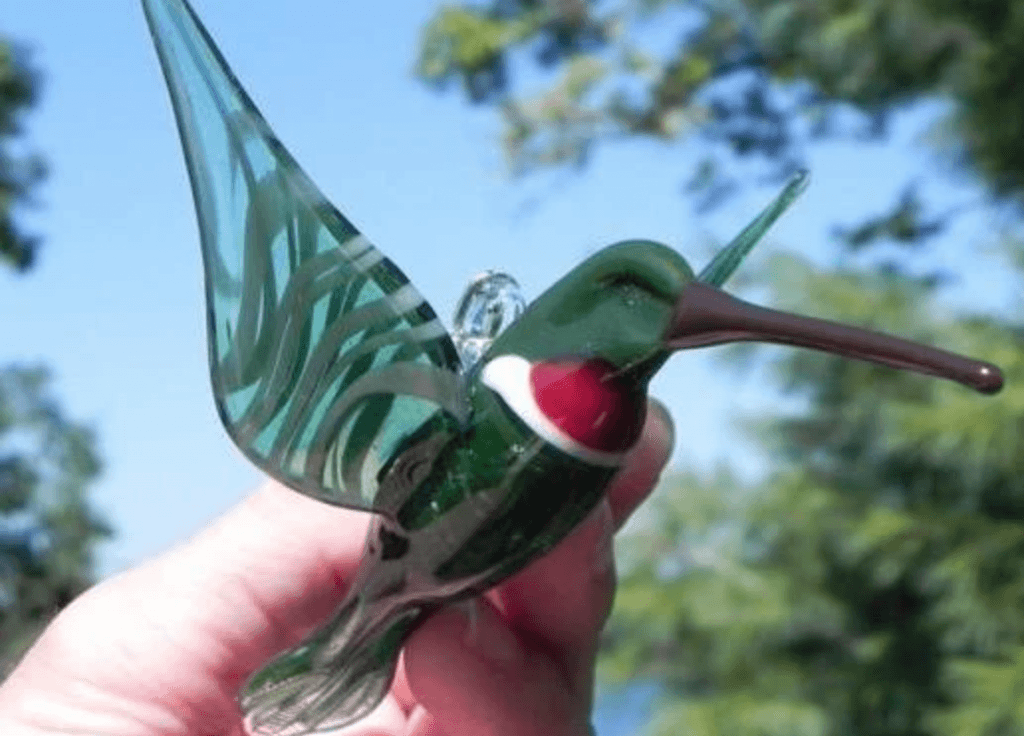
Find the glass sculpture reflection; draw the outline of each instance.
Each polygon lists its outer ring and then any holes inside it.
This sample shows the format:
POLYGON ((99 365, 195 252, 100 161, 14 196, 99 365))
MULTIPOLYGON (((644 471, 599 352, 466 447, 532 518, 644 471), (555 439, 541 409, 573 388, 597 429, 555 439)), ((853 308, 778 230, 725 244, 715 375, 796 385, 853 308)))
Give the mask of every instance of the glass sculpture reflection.
POLYGON ((756 307, 717 289, 807 182, 801 175, 697 276, 674 249, 641 239, 610 246, 582 263, 525 309, 505 276, 491 273, 472 285, 460 305, 456 331, 466 365, 435 313, 399 269, 328 202, 271 132, 185 0, 142 0, 178 121, 198 214, 206 283, 210 365, 216 404, 228 434, 254 464, 292 489, 333 504, 375 512, 359 577, 332 620, 297 648, 281 655, 252 677, 239 696, 249 729, 256 734, 307 734, 340 727, 361 718, 378 704, 390 685, 402 643, 413 629, 440 606, 482 593, 554 546, 594 507, 644 425, 648 381, 675 350, 746 340, 807 347, 951 379, 988 394, 999 390, 1003 379, 996 367, 879 334, 756 307))

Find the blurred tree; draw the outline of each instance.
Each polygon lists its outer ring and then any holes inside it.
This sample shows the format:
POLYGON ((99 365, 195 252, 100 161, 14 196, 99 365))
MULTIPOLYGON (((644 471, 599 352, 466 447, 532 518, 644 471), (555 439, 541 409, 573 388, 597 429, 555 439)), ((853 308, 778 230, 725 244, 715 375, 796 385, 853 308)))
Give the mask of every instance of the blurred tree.
POLYGON ((703 137, 707 155, 696 163, 691 182, 697 190, 722 188, 724 156, 757 157, 776 173, 785 175, 800 164, 802 147, 808 138, 847 133, 882 136, 893 113, 909 102, 939 97, 952 103, 936 126, 934 140, 955 162, 981 173, 996 194, 1016 196, 1024 185, 1024 90, 1017 82, 1024 72, 1024 5, 1013 0, 961 3, 938 0, 890 0, 853 3, 846 0, 752 0, 725 2, 698 0, 635 0, 611 5, 580 0, 492 0, 482 3, 443 6, 424 31, 417 70, 421 79, 439 88, 460 80, 470 102, 495 105, 505 119, 504 147, 514 171, 525 172, 544 166, 584 163, 597 143, 629 135, 670 140, 693 134, 703 137), (652 29, 676 28, 677 43, 644 46, 652 29), (853 108, 863 114, 855 118, 843 114, 853 108))
POLYGON ((657 734, 780 736, 984 736, 1024 732, 1024 435, 1021 431, 1024 356, 1020 332, 987 317, 951 322, 934 318, 933 283, 894 272, 821 274, 790 256, 771 262, 776 302, 791 308, 827 303, 829 315, 985 356, 1007 370, 1008 385, 1002 396, 983 400, 958 386, 803 352, 782 353, 776 365, 788 391, 806 400, 805 409, 787 416, 764 418, 751 429, 777 460, 773 474, 754 488, 742 488, 724 472, 710 481, 691 474, 670 479, 651 503, 622 553, 624 568, 602 663, 606 678, 650 677, 665 683, 667 694, 651 729, 657 734))
MULTIPOLYGON (((41 367, 0 366, 0 676, 1 680, 51 617, 93 581, 92 551, 97 541, 111 532, 87 502, 86 492, 90 482, 99 474, 99 463, 91 430, 67 419, 48 389, 49 373, 41 367)), ((44 169, 38 156, 15 155, 11 149, 21 130, 21 117, 37 98, 38 76, 28 64, 26 53, 0 38, 0 259, 21 273, 31 268, 38 245, 37 239, 21 234, 12 217, 15 206, 28 200, 44 169)))
MULTIPOLYGON (((750 422, 750 432, 775 458, 770 476, 753 487, 742 487, 726 469, 712 476, 679 472, 645 507, 620 551, 621 581, 601 663, 604 678, 654 678, 666 693, 650 729, 657 734, 714 736, 990 736, 1024 733, 1024 332, 1017 322, 990 316, 953 316, 938 307, 944 280, 896 260, 882 261, 876 245, 926 246, 961 210, 932 214, 911 182, 888 213, 849 213, 863 222, 834 229, 842 269, 822 273, 795 256, 778 257, 760 274, 780 306, 882 329, 991 360, 1006 370, 1007 387, 1000 396, 984 400, 956 386, 810 353, 777 351, 771 365, 782 391, 799 400, 799 410, 750 422)), ((778 177, 800 166, 807 146, 822 136, 885 137, 892 116, 916 101, 941 101, 930 139, 953 175, 974 177, 1002 228, 1000 249, 1018 278, 1024 266, 1024 249, 1018 239, 1024 172, 1024 2, 953 3, 942 0, 750 0, 726 2, 644 0, 615 4, 570 0, 493 0, 441 8, 425 29, 418 70, 422 79, 440 87, 459 80, 471 102, 496 106, 505 124, 504 147, 514 173, 587 162, 599 144, 627 137, 703 140, 688 180, 699 205, 712 205, 735 187, 745 165, 778 177), (672 28, 677 43, 657 45, 672 28)), ((733 360, 750 359, 750 351, 732 350, 733 360)))
POLYGON ((26 50, 0 38, 0 259, 20 271, 28 269, 34 261, 38 244, 37 239, 20 232, 13 221, 16 206, 29 202, 32 189, 45 174, 45 168, 39 155, 19 154, 13 150, 22 131, 21 119, 25 111, 35 103, 39 86, 38 73, 30 66, 26 50))

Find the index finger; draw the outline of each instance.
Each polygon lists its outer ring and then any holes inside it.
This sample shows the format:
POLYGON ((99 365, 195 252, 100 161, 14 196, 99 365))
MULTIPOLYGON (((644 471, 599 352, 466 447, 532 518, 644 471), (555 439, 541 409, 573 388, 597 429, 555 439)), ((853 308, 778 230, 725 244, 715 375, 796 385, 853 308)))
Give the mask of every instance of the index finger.
POLYGON ((659 403, 651 401, 642 437, 609 487, 606 498, 576 530, 552 551, 500 586, 493 597, 512 628, 540 642, 562 661, 570 680, 589 679, 596 641, 611 606, 615 583, 611 536, 652 490, 668 460, 673 442, 672 422, 666 409, 659 403))

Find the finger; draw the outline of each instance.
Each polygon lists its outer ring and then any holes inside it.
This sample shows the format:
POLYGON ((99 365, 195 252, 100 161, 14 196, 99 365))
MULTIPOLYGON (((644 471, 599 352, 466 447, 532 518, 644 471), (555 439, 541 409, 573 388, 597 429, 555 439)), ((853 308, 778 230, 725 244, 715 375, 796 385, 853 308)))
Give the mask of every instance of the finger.
POLYGON ((653 487, 669 457, 672 441, 671 421, 663 407, 652 402, 641 440, 628 457, 623 468, 610 486, 607 496, 581 525, 549 553, 500 586, 495 592, 499 605, 511 627, 546 646, 564 667, 566 676, 581 698, 590 698, 592 673, 597 638, 611 607, 615 583, 612 542, 615 526, 643 500, 653 487))
POLYGON ((298 641, 332 612, 344 595, 363 554, 366 532, 371 517, 367 514, 334 507, 305 496, 271 481, 192 539, 131 573, 133 585, 149 585, 154 574, 181 593, 184 606, 203 600, 203 611, 196 611, 195 625, 217 627, 225 636, 244 638, 245 648, 257 663, 298 641))
POLYGON ((333 508, 275 484, 268 484, 192 539, 161 556, 98 585, 74 601, 51 626, 23 662, 22 673, 62 671, 71 679, 82 676, 98 687, 158 703, 178 696, 234 718, 234 694, 248 675, 278 651, 293 644, 327 616, 341 598, 362 553, 368 515, 333 508))
POLYGON ((499 587, 500 606, 512 625, 538 635, 548 642, 564 649, 578 649, 592 638, 603 623, 610 601, 614 581, 611 538, 615 528, 651 491, 669 456, 672 439, 671 423, 664 408, 652 402, 641 440, 630 453, 622 469, 610 485, 606 498, 571 534, 551 551, 499 587))
POLYGON ((456 736, 580 736, 586 735, 587 713, 569 691, 557 665, 546 652, 524 645, 506 625, 501 616, 489 603, 482 601, 473 632, 464 615, 452 608, 446 609, 431 618, 411 636, 405 650, 406 669, 412 691, 430 716, 431 731, 456 736))
POLYGON ((402 708, 405 713, 409 714, 417 707, 417 702, 411 690, 406 672, 404 647, 402 652, 399 657, 399 660, 391 687, 391 691, 397 702, 402 708))
POLYGON ((421 705, 417 705, 410 715, 408 726, 408 736, 453 736, 426 708, 421 705))
POLYGON ((345 727, 325 732, 323 736, 393 736, 410 733, 410 720, 396 699, 388 695, 366 716, 357 722, 345 727))
POLYGON ((616 478, 607 492, 616 529, 620 528, 632 513, 646 498, 654 487, 669 459, 674 443, 674 425, 668 409, 658 400, 650 399, 648 403, 648 414, 643 437, 631 453, 624 470, 616 478))

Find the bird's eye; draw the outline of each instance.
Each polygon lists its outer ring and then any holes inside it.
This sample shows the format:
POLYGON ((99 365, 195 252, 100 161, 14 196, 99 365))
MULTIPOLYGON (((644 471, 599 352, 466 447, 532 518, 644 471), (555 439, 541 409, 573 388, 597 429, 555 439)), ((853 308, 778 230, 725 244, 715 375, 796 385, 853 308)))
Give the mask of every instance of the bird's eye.
POLYGON ((621 273, 608 277, 604 282, 605 288, 609 288, 625 292, 650 291, 650 285, 636 275, 629 273, 621 273))
POLYGON ((644 293, 648 291, 647 286, 632 274, 618 274, 607 279, 603 285, 605 289, 609 289, 615 292, 616 296, 628 306, 633 306, 643 297, 644 293))

